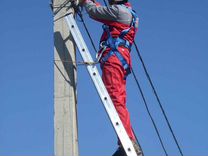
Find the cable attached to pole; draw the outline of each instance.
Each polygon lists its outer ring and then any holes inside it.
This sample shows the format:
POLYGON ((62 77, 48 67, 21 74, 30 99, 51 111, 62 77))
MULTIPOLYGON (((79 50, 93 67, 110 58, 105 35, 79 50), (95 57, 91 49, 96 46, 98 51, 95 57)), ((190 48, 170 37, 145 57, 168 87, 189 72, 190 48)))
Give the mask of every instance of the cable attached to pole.
POLYGON ((140 93, 142 97, 143 101, 145 105, 145 107, 150 118, 155 130, 158 137, 161 145, 166 156, 168 156, 167 152, 165 148, 161 137, 158 129, 155 123, 154 119, 151 114, 147 103, 143 92, 140 84, 137 77, 136 76, 134 71, 132 68, 132 73, 135 80, 140 93))
MULTIPOLYGON (((180 147, 176 137, 171 126, 166 114, 162 105, 159 97, 154 86, 149 74, 143 60, 138 48, 138 47, 134 41, 134 45, 135 47, 140 60, 142 63, 143 69, 144 67, 145 74, 153 90, 155 96, 162 112, 168 126, 174 140, 181 155, 182 156, 183 156, 183 153, 180 147)), ((107 6, 106 1, 107 0, 103 0, 106 6, 107 6)))
POLYGON ((89 38, 95 52, 97 53, 97 50, 92 38, 89 31, 83 18, 83 17, 82 13, 79 9, 77 13, 78 14, 81 20, 81 22, 82 22, 85 29, 89 38))
MULTIPOLYGON (((179 145, 175 135, 173 131, 169 121, 162 105, 159 97, 154 86, 150 76, 148 72, 144 62, 137 46, 135 42, 134 41, 134 45, 135 47, 140 60, 142 63, 143 69, 144 67, 145 74, 153 90, 155 96, 165 119, 171 133, 177 146, 179 151, 181 155, 182 156, 183 156, 182 150, 181 149, 179 145)), ((132 69, 132 73, 137 84, 141 95, 143 100, 148 113, 150 118, 152 122, 156 132, 160 141, 160 143, 166 155, 166 156, 168 155, 163 143, 163 142, 159 133, 159 130, 158 130, 153 118, 151 114, 142 90, 138 80, 133 70, 132 69)), ((78 14, 80 17, 88 36, 90 40, 95 51, 96 52, 97 52, 96 48, 91 36, 84 20, 81 12, 78 13, 78 14)), ((105 5, 107 6, 106 0, 103 0, 105 5)))
MULTIPOLYGON (((152 116, 149 110, 149 107, 148 106, 145 98, 141 87, 137 78, 132 68, 132 73, 134 78, 136 82, 140 93, 142 97, 143 101, 145 105, 145 107, 151 120, 156 132, 159 139, 161 145, 165 154, 166 154, 166 156, 168 155, 163 143, 163 142, 158 129, 152 116)), ((105 5, 106 7, 107 5, 106 0, 103 0, 105 5)), ((138 139, 137 140, 138 142, 138 139)))
MULTIPOLYGON (((138 86, 140 92, 142 96, 143 100, 145 104, 145 106, 147 109, 147 111, 149 115, 154 127, 158 137, 161 145, 163 149, 165 154, 167 155, 165 156, 168 156, 167 152, 165 148, 162 140, 160 136, 159 132, 155 123, 153 117, 152 117, 150 112, 145 98, 143 92, 137 79, 135 74, 134 73, 133 71, 134 78, 138 86)), ((77 12, 81 19, 81 23, 82 22, 84 27, 91 42, 91 44, 92 44, 95 51, 96 53, 97 51, 95 47, 95 45, 91 36, 84 20, 82 14, 80 10, 77 12)), ((136 136, 135 134, 135 136, 137 141, 139 145, 140 145, 138 140, 136 136)))
MULTIPOLYGON (((96 48, 95 47, 94 43, 87 27, 84 20, 81 12, 80 11, 78 15, 80 16, 81 20, 81 21, 83 24, 85 29, 92 44, 94 48, 95 52, 97 52, 96 48)), ((154 121, 149 111, 148 112, 150 115, 151 121, 153 121, 153 124, 155 128, 156 126, 156 131, 159 137, 160 142, 163 149, 166 155, 167 156, 168 156, 166 150, 164 146, 158 130, 155 123, 154 122, 154 121)), ((148 108, 147 104, 142 91, 140 85, 137 86, 140 88, 141 95, 143 95, 143 98, 146 105, 146 108, 148 108)), ((135 135, 138 145, 139 144, 141 150, 142 150, 141 146, 135 134, 134 132, 134 136, 135 135)), ((135 78, 135 79, 139 85, 139 83, 138 80, 135 78)), ((134 75, 135 77, 135 74, 134 75)), ((143 154, 143 151, 142 152, 143 154)))
POLYGON ((163 107, 160 99, 154 86, 150 76, 148 72, 142 57, 138 48, 138 47, 134 41, 134 45, 136 49, 137 53, 142 64, 143 68, 145 72, 145 74, 149 82, 151 87, 153 90, 153 92, 156 98, 160 108, 162 112, 168 126, 174 140, 181 155, 182 156, 183 156, 183 153, 180 147, 176 137, 174 133, 170 123, 163 107))

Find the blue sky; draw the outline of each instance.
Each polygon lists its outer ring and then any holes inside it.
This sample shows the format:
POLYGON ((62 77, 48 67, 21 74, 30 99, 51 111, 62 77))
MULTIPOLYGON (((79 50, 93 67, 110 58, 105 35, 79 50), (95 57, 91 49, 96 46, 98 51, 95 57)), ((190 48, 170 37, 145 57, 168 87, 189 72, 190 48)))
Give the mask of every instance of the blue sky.
MULTIPOLYGON (((140 25, 136 40, 149 72, 152 78, 175 133, 185 155, 208 155, 208 126, 207 122, 208 116, 207 112, 208 108, 208 85, 207 81, 208 77, 208 52, 207 54, 208 46, 208 2, 204 0, 196 1, 198 0, 168 1, 161 0, 155 1, 151 0, 143 1, 131 1, 140 18, 140 25)), ((53 70, 53 17, 49 7, 49 0, 14 1, 0 0, 0 16, 1 20, 0 29, 0 43, 1 47, 0 54, 0 140, 0 155, 53 155, 54 151, 53 142, 53 70)), ((116 136, 84 66, 78 66, 78 103, 79 147, 80 155, 111 155, 116 148, 116 136)), ((155 132, 146 111, 131 74, 128 78, 127 88, 128 92, 128 107, 131 114, 132 123, 138 138, 146 155, 164 155, 155 132)), ((152 114, 155 119, 163 139, 169 155, 178 155, 178 152, 156 101, 145 77, 143 69, 134 49, 132 50, 133 66, 134 70, 139 78, 152 114)), ((97 45, 101 31, 101 25, 89 19, 84 11, 84 17, 94 40, 97 45)), ((80 22, 78 23, 87 42, 89 41, 80 22)), ((81 60, 79 53, 77 59, 81 60)), ((93 51, 91 45, 88 47, 93 51)))

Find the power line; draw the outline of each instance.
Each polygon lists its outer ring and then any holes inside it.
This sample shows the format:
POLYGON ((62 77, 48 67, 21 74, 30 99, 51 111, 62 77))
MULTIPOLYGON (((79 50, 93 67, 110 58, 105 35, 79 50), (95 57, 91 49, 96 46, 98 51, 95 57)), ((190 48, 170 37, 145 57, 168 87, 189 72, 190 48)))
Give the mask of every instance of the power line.
POLYGON ((141 95, 147 111, 153 125, 159 139, 159 140, 164 152, 165 152, 166 156, 168 156, 167 152, 165 148, 161 137, 158 129, 153 118, 151 114, 148 106, 144 95, 140 84, 137 77, 136 76, 134 71, 132 68, 132 73, 138 87, 139 91, 141 95))
POLYGON ((53 0, 51 2, 51 8, 53 11, 53 8, 58 8, 54 11, 54 15, 55 15, 62 9, 66 7, 68 7, 68 8, 72 6, 70 5, 71 6, 67 6, 70 1, 71 0, 67 0, 63 2, 60 6, 54 6, 53 1, 53 0))
MULTIPOLYGON (((162 140, 158 129, 152 116, 149 110, 149 107, 148 106, 145 98, 141 87, 137 78, 132 68, 132 73, 135 80, 139 89, 139 91, 142 97, 143 101, 145 105, 145 107, 151 120, 156 132, 159 139, 161 145, 166 155, 168 155, 166 150, 165 148, 162 140)), ((106 0, 103 0, 105 4, 106 7, 107 5, 106 0)), ((137 48, 136 50, 138 50, 138 48, 136 45, 137 48)), ((133 44, 137 45, 135 43, 133 44)))
POLYGON ((85 29, 89 38, 95 52, 97 52, 96 47, 91 36, 89 31, 83 18, 83 16, 80 10, 77 11, 79 12, 77 12, 80 18, 81 18, 81 22, 82 22, 85 29))
MULTIPOLYGON (((171 126, 167 116, 161 102, 156 90, 154 86, 150 76, 148 72, 144 62, 140 53, 138 47, 134 41, 134 45, 136 49, 136 50, 141 62, 145 72, 145 74, 149 82, 151 87, 153 90, 154 94, 156 98, 160 108, 162 112, 168 126, 174 140, 181 155, 182 156, 183 156, 183 153, 180 147, 176 137, 171 126)), ((106 0, 103 0, 105 4, 106 4, 106 0)))
POLYGON ((150 76, 148 72, 142 57, 137 45, 136 44, 134 41, 134 45, 136 49, 137 53, 142 64, 143 68, 145 72, 145 74, 149 82, 151 87, 153 90, 153 92, 156 98, 160 108, 162 112, 168 126, 173 138, 174 138, 174 140, 181 155, 183 156, 182 150, 181 149, 179 145, 175 135, 169 121, 164 109, 161 102, 156 90, 154 86, 150 76))
MULTIPOLYGON (((156 131, 158 137, 162 147, 166 155, 166 156, 168 155, 163 143, 163 142, 160 136, 159 131, 157 128, 157 127, 154 121, 153 117, 152 117, 150 112, 145 98, 143 92, 137 79, 133 71, 134 78, 138 86, 140 92, 142 96, 142 98, 145 104, 145 106, 152 122, 156 131)), ((87 27, 85 23, 81 12, 79 11, 78 15, 80 16, 81 20, 82 24, 83 22, 84 27, 87 32, 88 37, 89 37, 92 44, 94 45, 94 43, 87 27)), ((135 134, 135 136, 137 141, 139 145, 140 145, 138 140, 136 136, 135 134)), ((95 46, 93 46, 95 51, 96 53, 96 49, 95 46)))
MULTIPOLYGON (((145 74, 149 82, 155 96, 159 105, 163 115, 165 119, 171 133, 173 137, 179 151, 182 156, 183 156, 183 154, 181 149, 179 145, 175 135, 169 121, 162 105, 159 97, 154 86, 150 76, 148 72, 144 62, 137 46, 135 42, 134 41, 134 45, 135 47, 140 60, 142 63, 143 69, 144 67, 145 74)), ((146 108, 151 120, 153 124, 159 139, 162 147, 166 155, 167 155, 167 153, 164 147, 164 145, 161 138, 158 130, 149 110, 147 103, 144 97, 144 95, 141 89, 141 86, 140 86, 135 74, 134 71, 132 71, 134 78, 137 84, 143 99, 146 108)), ((91 36, 83 19, 82 14, 79 15, 81 15, 80 17, 89 37, 95 51, 97 51, 95 47, 94 43, 91 36)), ((103 0, 106 6, 107 6, 106 0, 103 0)))

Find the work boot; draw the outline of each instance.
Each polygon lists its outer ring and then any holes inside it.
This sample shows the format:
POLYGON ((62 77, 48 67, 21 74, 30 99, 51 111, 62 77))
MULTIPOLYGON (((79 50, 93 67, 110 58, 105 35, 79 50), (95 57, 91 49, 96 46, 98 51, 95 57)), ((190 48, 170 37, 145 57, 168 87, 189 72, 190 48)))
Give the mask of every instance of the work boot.
POLYGON ((137 156, 144 156, 142 150, 140 146, 136 141, 132 141, 133 146, 136 152, 137 156))
MULTIPOLYGON (((138 156, 144 156, 140 146, 136 141, 132 141, 133 146, 137 155, 138 156)), ((125 151, 124 148, 120 145, 117 150, 112 156, 127 156, 125 151)))
POLYGON ((127 156, 125 151, 122 146, 119 146, 117 150, 116 151, 112 156, 127 156))

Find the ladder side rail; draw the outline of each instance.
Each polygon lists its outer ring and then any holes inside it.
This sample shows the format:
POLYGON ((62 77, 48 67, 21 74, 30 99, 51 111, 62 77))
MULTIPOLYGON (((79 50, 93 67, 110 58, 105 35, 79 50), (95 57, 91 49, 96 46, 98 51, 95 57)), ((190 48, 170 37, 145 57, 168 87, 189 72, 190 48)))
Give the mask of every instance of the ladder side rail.
MULTIPOLYGON (((125 151, 128 156, 137 156, 136 152, 130 139, 128 136, 126 131, 120 119, 112 101, 108 93, 107 89, 106 89, 99 73, 96 66, 94 65, 87 65, 87 69, 99 95, 106 111, 117 134, 123 146, 125 151)), ((93 60, 84 40, 74 19, 73 14, 68 14, 65 18, 70 30, 76 44, 85 63, 86 62, 93 62, 93 60)))

